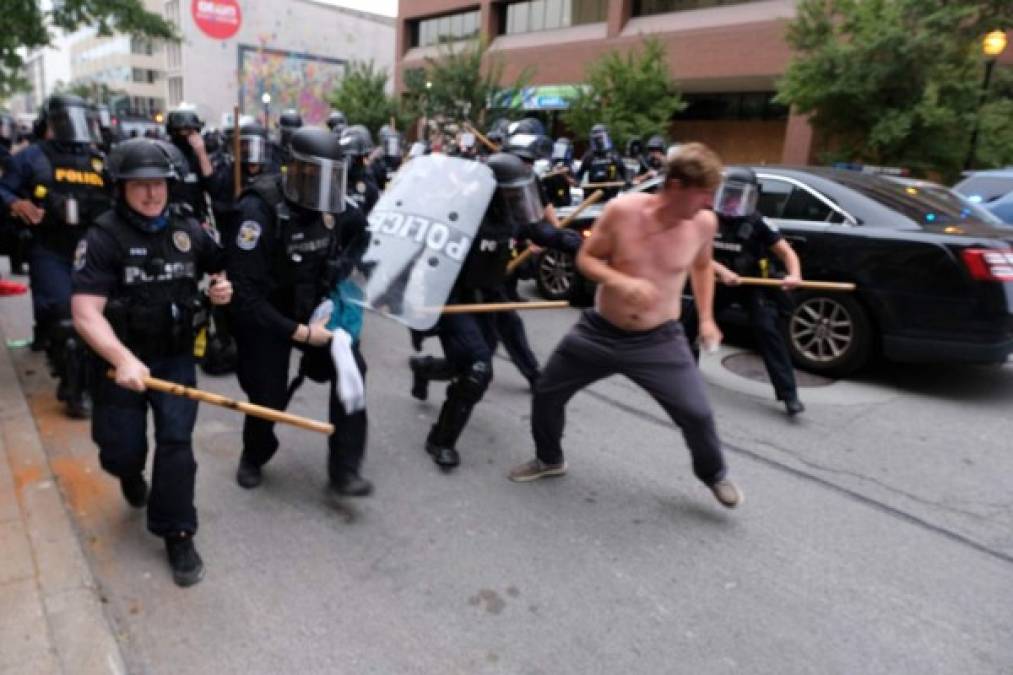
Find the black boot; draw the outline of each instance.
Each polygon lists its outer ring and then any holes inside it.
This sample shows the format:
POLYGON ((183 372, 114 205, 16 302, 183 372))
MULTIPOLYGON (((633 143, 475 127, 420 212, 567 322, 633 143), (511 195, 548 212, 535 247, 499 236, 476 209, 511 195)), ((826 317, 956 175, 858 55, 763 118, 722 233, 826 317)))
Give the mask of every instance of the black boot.
POLYGON ((353 497, 360 497, 369 496, 373 491, 373 486, 371 482, 363 478, 357 472, 348 472, 331 482, 331 489, 338 494, 342 496, 353 497))
POLYGON ((261 467, 241 458, 237 471, 236 478, 238 484, 245 489, 252 489, 258 487, 262 481, 262 471, 261 467))
POLYGON ((805 407, 801 401, 795 395, 794 397, 786 398, 784 402, 787 414, 792 417, 805 411, 805 407))
POLYGON ((194 546, 192 534, 182 532, 178 534, 165 537, 165 543, 170 567, 172 571, 174 582, 181 587, 191 586, 199 582, 204 577, 204 565, 194 546))
POLYGON ((460 456, 455 447, 460 436, 470 416, 474 403, 451 397, 447 398, 442 407, 437 422, 431 429, 426 441, 426 449, 436 464, 445 469, 452 469, 460 464, 460 456))
POLYGON ((73 419, 89 419, 91 415, 92 407, 91 399, 88 393, 73 394, 66 400, 66 412, 67 416, 73 419))
POLYGON ((135 476, 120 478, 121 490, 124 497, 128 504, 135 508, 142 508, 147 504, 148 496, 148 486, 142 474, 138 474, 135 476))

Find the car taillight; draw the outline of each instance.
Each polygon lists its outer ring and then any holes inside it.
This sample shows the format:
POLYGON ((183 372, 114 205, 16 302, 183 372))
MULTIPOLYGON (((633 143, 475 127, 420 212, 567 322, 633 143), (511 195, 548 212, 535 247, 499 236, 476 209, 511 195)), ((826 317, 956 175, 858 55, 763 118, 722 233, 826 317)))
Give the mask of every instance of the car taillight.
POLYGON ((984 281, 1013 281, 1013 250, 981 249, 970 248, 962 250, 962 257, 973 279, 984 281))

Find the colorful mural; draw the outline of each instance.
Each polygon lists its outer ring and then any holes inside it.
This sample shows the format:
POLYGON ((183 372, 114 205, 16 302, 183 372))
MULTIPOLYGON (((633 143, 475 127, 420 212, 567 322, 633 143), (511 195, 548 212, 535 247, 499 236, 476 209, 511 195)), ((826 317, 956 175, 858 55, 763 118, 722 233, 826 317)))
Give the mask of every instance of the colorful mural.
POLYGON ((244 113, 261 116, 263 112, 262 96, 265 91, 271 95, 270 111, 272 119, 276 119, 279 112, 287 108, 299 109, 305 124, 323 124, 330 109, 327 97, 331 95, 344 74, 346 65, 344 61, 305 53, 290 52, 246 45, 239 45, 240 95, 241 106, 244 113))

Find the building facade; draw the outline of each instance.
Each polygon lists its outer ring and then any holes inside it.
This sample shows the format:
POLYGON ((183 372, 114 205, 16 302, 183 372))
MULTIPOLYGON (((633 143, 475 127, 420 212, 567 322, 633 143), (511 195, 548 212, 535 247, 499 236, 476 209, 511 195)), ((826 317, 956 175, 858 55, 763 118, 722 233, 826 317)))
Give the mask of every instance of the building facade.
MULTIPOLYGON (((609 51, 636 48, 646 36, 654 37, 664 43, 671 72, 689 106, 673 119, 669 136, 676 141, 699 140, 713 147, 729 162, 805 164, 812 158, 812 130, 804 118, 773 102, 776 81, 787 69, 791 54, 785 39, 786 26, 795 13, 795 0, 400 0, 396 37, 396 66, 399 87, 406 69, 423 67, 426 57, 436 55, 440 40, 487 36, 491 54, 503 59, 505 81, 510 81, 529 67, 533 69, 531 109, 551 110, 566 106, 555 92, 584 80, 587 65, 609 51)), ((582 137, 588 130, 575 130, 582 137)))
POLYGON ((166 74, 164 91, 169 109, 185 102, 195 106, 209 124, 225 125, 237 103, 245 114, 264 115, 264 93, 271 97, 266 109, 273 120, 283 108, 297 108, 307 124, 322 123, 330 109, 327 100, 352 60, 371 61, 393 75, 394 55, 394 19, 307 0, 285 0, 281 2, 220 0, 161 0, 161 12, 178 27, 183 42, 166 46, 163 66, 166 74))

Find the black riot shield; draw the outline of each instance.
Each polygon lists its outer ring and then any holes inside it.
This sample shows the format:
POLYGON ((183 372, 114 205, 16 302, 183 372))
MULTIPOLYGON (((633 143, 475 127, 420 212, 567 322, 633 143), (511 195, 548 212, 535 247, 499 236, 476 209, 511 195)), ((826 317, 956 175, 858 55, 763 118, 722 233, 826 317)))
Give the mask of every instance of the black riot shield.
POLYGON ((432 154, 414 158, 401 169, 369 215, 369 244, 350 278, 362 294, 360 298, 349 292, 344 299, 384 314, 416 330, 427 330, 435 324, 461 269, 496 187, 496 182, 491 170, 483 164, 440 154, 432 154))

